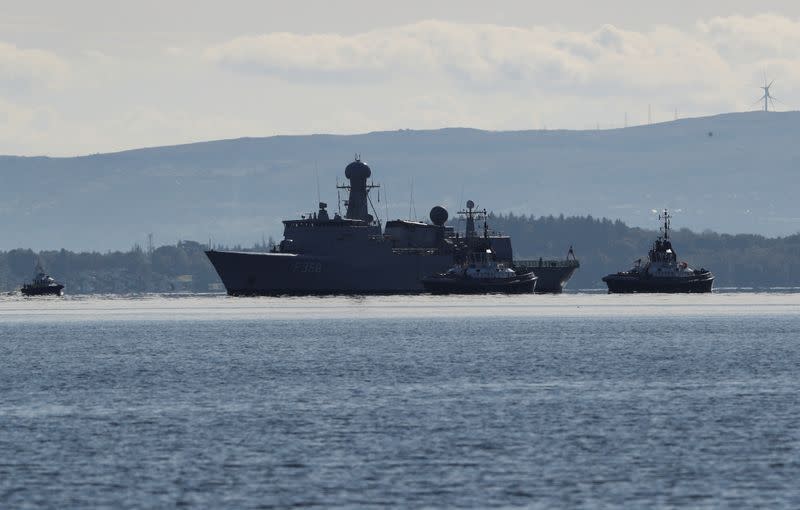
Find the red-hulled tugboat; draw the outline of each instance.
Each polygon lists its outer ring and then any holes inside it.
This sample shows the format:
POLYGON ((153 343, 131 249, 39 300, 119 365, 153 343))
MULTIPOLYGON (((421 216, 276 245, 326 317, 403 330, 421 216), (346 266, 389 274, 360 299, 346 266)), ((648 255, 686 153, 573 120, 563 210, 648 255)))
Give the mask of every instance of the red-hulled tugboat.
POLYGON ((23 295, 28 296, 52 295, 59 296, 63 295, 64 285, 57 282, 51 277, 45 273, 41 265, 41 262, 38 262, 35 271, 35 275, 33 281, 24 285, 20 290, 23 295))
POLYGON ((609 293, 704 293, 711 292, 714 276, 710 271, 703 268, 699 269, 693 269, 685 262, 677 262, 677 256, 670 240, 670 216, 666 208, 659 219, 663 220, 662 234, 658 237, 648 255, 648 262, 642 265, 640 259, 631 270, 605 276, 602 280, 607 284, 609 293))

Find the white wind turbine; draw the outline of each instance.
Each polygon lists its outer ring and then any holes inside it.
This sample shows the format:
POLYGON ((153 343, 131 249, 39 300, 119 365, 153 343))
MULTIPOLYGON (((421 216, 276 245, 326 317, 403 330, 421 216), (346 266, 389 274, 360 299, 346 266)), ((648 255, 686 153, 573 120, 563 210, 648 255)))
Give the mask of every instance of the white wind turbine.
POLYGON ((769 106, 771 105, 774 111, 774 103, 777 99, 770 94, 770 89, 773 84, 775 80, 770 81, 767 85, 766 74, 764 77, 764 86, 760 87, 764 92, 761 98, 758 99, 756 103, 759 103, 763 101, 763 107, 765 112, 769 112, 769 106))

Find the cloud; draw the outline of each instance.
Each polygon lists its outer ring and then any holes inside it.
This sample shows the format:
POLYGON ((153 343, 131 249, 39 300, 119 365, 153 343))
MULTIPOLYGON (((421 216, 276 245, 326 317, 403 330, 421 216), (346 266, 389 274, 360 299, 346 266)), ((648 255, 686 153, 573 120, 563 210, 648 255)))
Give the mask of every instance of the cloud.
POLYGON ((636 30, 608 24, 581 31, 555 26, 507 26, 431 20, 352 33, 299 33, 279 32, 233 37, 211 46, 194 38, 172 37, 161 46, 129 48, 93 40, 85 46, 33 50, 0 41, 0 152, 73 154, 208 139, 279 134, 348 133, 387 129, 459 126, 493 129, 621 127, 646 122, 651 110, 653 121, 671 120, 677 107, 681 118, 754 108, 764 72, 777 81, 772 93, 785 103, 775 105, 784 111, 800 105, 800 20, 772 14, 709 18, 684 27, 662 25, 636 30))
POLYGON ((164 54, 170 57, 183 57, 187 55, 188 51, 184 48, 176 46, 171 46, 164 49, 164 54))
POLYGON ((714 18, 706 22, 700 22, 697 26, 699 34, 707 43, 727 58, 733 60, 768 58, 783 58, 796 59, 800 58, 800 21, 774 14, 763 14, 752 17, 736 16, 714 18))
POLYGON ((542 48, 536 33, 517 28, 488 25, 468 25, 436 21, 425 21, 411 25, 371 31, 353 35, 272 33, 258 36, 241 37, 207 49, 207 58, 223 67, 238 71, 288 76, 293 78, 305 76, 312 78, 329 75, 346 80, 371 80, 375 78, 388 79, 400 74, 417 78, 435 73, 448 73, 458 78, 481 82, 517 76, 536 66, 558 65, 562 60, 558 55, 564 51, 557 48, 542 48), (536 60, 524 62, 518 57, 537 55, 536 60))
MULTIPOLYGON (((609 97, 622 95, 681 94, 686 101, 700 103, 732 82, 743 81, 742 70, 763 69, 765 61, 781 68, 800 67, 800 22, 776 15, 763 15, 748 18, 739 16, 712 19, 685 30, 660 25, 646 31, 630 31, 609 24, 584 32, 547 27, 524 28, 483 24, 465 24, 430 20, 399 27, 379 29, 350 35, 273 33, 236 38, 207 49, 205 58, 224 68, 237 72, 268 75, 289 81, 312 82, 326 80, 352 86, 401 80, 426 84, 437 83, 468 91, 502 90, 519 92, 531 90, 579 96, 609 97)), ((746 79, 752 79, 752 71, 746 71, 746 79)))
POLYGON ((35 87, 55 88, 61 85, 66 76, 68 69, 68 64, 52 52, 35 49, 23 49, 11 44, 0 42, 0 88, 7 91, 16 92, 28 92, 35 87))
POLYGON ((99 60, 105 60, 110 57, 100 50, 93 49, 89 49, 84 51, 83 53, 87 58, 99 60))
POLYGON ((412 25, 371 31, 353 35, 276 33, 238 38, 208 49, 206 57, 224 67, 240 71, 292 76, 306 74, 311 75, 334 74, 347 79, 357 79, 359 74, 380 73, 389 78, 400 73, 416 76, 434 73, 479 84, 534 79, 549 81, 590 81, 599 74, 603 74, 607 64, 622 61, 632 64, 673 65, 676 60, 716 60, 718 56, 713 49, 699 45, 688 35, 676 30, 660 28, 648 33, 626 31, 608 24, 590 32, 563 31, 544 27, 522 28, 504 26, 463 24, 438 21, 424 21, 412 25))
MULTIPOLYGON (((774 14, 763 14, 752 17, 736 16, 714 18, 697 24, 697 30, 702 40, 720 54, 722 58, 738 71, 736 78, 742 83, 752 87, 765 79, 769 80, 776 79, 779 96, 784 96, 800 86, 800 21, 774 14)), ((782 108, 800 106, 796 97, 793 105, 781 104, 782 108)))
POLYGON ((31 106, 19 105, 0 98, 0 153, 8 153, 21 147, 27 150, 33 149, 38 145, 45 144, 57 129, 65 127, 61 124, 58 112, 46 106, 31 106))

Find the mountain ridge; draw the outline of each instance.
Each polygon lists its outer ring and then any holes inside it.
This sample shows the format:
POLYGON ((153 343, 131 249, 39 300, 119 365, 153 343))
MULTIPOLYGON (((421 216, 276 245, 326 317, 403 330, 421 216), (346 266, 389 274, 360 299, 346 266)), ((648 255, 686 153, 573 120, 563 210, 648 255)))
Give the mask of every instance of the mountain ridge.
POLYGON ((708 229, 726 233, 748 232, 769 236, 790 235, 800 230, 800 219, 791 189, 797 189, 800 149, 794 141, 800 130, 800 112, 743 112, 605 130, 548 130, 488 131, 472 128, 382 131, 354 135, 324 134, 233 138, 70 157, 26 156, 0 156, 0 219, 6 226, 6 235, 0 238, 0 250, 29 245, 34 248, 125 249, 152 233, 159 242, 211 238, 227 244, 250 243, 266 235, 281 237, 281 221, 316 209, 318 176, 321 198, 336 208, 335 182, 344 180, 343 168, 359 152, 372 167, 374 180, 384 185, 376 209, 379 217, 402 217, 424 218, 431 206, 441 204, 453 212, 468 198, 497 213, 591 215, 623 220, 630 225, 648 227, 652 221, 650 210, 665 207, 676 210, 676 225, 700 231, 708 229), (412 182, 414 202, 410 201, 412 182))
POLYGON ((103 156, 116 156, 132 153, 157 150, 170 150, 205 145, 223 144, 235 142, 262 142, 268 140, 314 138, 322 137, 333 138, 361 137, 408 132, 423 134, 441 133, 451 131, 462 131, 487 134, 504 134, 517 133, 522 134, 545 133, 588 133, 630 131, 656 128, 660 126, 725 119, 748 117, 755 115, 800 115, 800 111, 770 112, 758 111, 730 112, 698 117, 689 117, 623 127, 616 127, 589 129, 558 128, 554 129, 520 129, 498 130, 478 128, 463 126, 449 126, 440 128, 422 129, 405 128, 390 130, 379 130, 351 133, 327 133, 283 134, 264 136, 246 136, 160 145, 85 154, 78 154, 66 156, 0 154, 0 158, 45 159, 52 160, 62 160, 103 156))

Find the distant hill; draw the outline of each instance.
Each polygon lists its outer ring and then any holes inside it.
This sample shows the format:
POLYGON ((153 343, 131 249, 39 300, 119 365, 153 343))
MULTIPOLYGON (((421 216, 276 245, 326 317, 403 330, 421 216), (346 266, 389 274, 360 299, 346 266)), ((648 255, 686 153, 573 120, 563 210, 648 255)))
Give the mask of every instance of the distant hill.
POLYGON ((442 204, 453 213, 467 197, 496 213, 589 215, 620 219, 633 226, 654 227, 651 209, 666 207, 676 210, 674 226, 728 232, 751 232, 770 236, 794 234, 800 230, 800 209, 796 196, 800 187, 800 112, 775 113, 751 112, 692 119, 616 130, 491 132, 469 129, 380 132, 348 136, 321 135, 236 139, 68 158, 0 156, 0 250, 18 247, 104 250, 128 248, 152 232, 158 245, 183 239, 250 244, 270 235, 280 237, 282 220, 316 208, 318 173, 321 199, 336 207, 335 181, 343 179, 343 168, 358 151, 372 167, 374 180, 382 184, 380 202, 375 204, 379 216, 402 217, 426 217, 431 205, 442 204), (409 207, 412 181, 414 205, 409 207))

